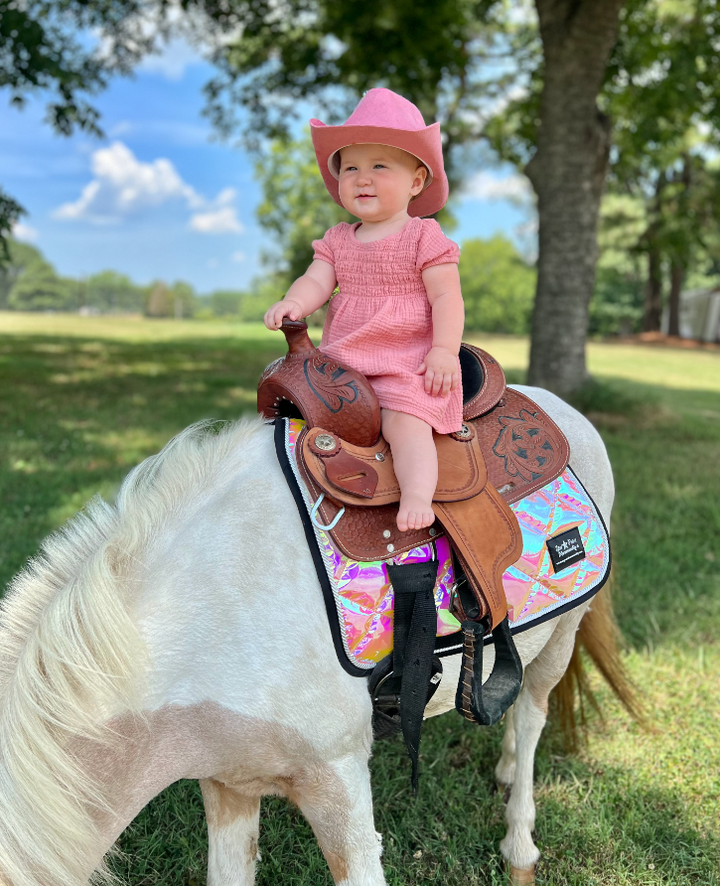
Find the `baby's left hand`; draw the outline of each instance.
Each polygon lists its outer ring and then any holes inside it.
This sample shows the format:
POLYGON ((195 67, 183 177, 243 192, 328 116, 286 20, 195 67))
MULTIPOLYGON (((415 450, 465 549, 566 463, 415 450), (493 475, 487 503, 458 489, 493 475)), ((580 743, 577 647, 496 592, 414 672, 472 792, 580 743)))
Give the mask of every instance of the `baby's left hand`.
POLYGON ((443 347, 432 347, 416 374, 425 374, 425 392, 434 396, 446 396, 458 387, 459 381, 458 361, 457 356, 448 349, 443 347))

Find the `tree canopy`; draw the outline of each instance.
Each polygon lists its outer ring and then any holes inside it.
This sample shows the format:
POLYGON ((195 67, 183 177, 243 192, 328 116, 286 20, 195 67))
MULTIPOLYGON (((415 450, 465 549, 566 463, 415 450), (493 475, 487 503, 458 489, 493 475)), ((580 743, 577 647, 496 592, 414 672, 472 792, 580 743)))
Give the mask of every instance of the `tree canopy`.
POLYGON ((264 138, 288 138, 302 99, 311 100, 328 122, 341 122, 366 90, 380 84, 399 92, 417 105, 428 123, 441 120, 451 173, 463 158, 453 150, 469 139, 478 137, 486 110, 514 81, 514 65, 508 65, 507 48, 500 39, 507 25, 503 0, 397 0, 390 5, 384 0, 348 0, 342 4, 328 0, 285 0, 281 12, 271 0, 248 3, 204 1, 203 9, 215 21, 237 30, 238 38, 225 40, 213 55, 220 73, 207 85, 208 111, 217 128, 228 134, 239 127, 238 107, 250 113, 249 124, 242 129, 243 140, 256 148, 264 138))
POLYGON ((326 230, 342 221, 354 221, 353 217, 330 198, 319 171, 309 133, 302 139, 284 142, 276 138, 260 156, 256 165, 256 175, 261 184, 263 198, 257 210, 259 224, 274 235, 280 246, 279 253, 266 255, 267 263, 272 269, 280 272, 286 280, 286 286, 306 271, 313 258, 312 240, 322 238, 326 230))

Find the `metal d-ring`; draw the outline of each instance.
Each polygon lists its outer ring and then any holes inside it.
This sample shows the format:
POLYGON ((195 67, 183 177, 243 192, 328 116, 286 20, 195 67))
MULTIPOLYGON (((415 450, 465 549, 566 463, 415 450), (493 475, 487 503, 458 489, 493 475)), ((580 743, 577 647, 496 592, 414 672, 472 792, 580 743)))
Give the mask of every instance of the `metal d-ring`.
POLYGON ((313 506, 310 513, 310 518, 313 524, 318 528, 327 531, 332 530, 337 524, 346 511, 344 505, 329 525, 321 525, 316 519, 318 510, 325 496, 324 491, 319 497, 313 506))

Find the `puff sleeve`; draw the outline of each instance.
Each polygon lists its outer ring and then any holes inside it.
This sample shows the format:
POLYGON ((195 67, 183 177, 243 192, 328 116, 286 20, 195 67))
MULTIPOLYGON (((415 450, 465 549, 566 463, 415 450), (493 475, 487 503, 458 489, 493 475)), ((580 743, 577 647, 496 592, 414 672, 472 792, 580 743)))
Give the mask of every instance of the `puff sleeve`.
POLYGON ((460 252, 458 245, 444 235, 438 223, 433 219, 424 219, 418 243, 416 266, 418 270, 422 271, 432 266, 447 263, 459 264, 460 252))
POLYGON ((327 231, 322 239, 312 241, 314 252, 313 260, 318 260, 326 262, 334 266, 335 265, 334 242, 335 227, 327 231))

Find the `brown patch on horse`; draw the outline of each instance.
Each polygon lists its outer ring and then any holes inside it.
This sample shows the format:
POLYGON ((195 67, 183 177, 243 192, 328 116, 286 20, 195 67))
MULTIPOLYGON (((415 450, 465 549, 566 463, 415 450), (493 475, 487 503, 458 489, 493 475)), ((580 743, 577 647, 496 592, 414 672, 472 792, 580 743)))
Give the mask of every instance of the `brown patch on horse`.
POLYGON ((226 822, 239 815, 247 815, 251 804, 266 794, 283 794, 300 807, 312 825, 324 851, 339 858, 344 846, 352 804, 344 784, 311 742, 294 728, 234 712, 217 703, 207 701, 190 706, 168 705, 142 715, 127 714, 112 719, 107 725, 115 737, 110 747, 88 740, 76 741, 71 750, 83 767, 99 783, 113 813, 97 812, 96 819, 107 849, 151 799, 171 784, 181 779, 213 779, 227 788, 226 799, 211 813, 226 822))
POLYGON ((341 856, 331 851, 323 849, 323 853, 329 867, 332 876, 335 883, 338 884, 346 880, 348 876, 348 865, 345 859, 341 856))
POLYGON ((533 684, 530 687, 530 693, 536 707, 546 715, 548 711, 548 691, 547 687, 540 687, 533 684))
POLYGON ((218 828, 227 827, 239 819, 251 819, 257 814, 259 798, 244 795, 213 779, 208 779, 210 790, 203 790, 206 816, 209 824, 218 828))

